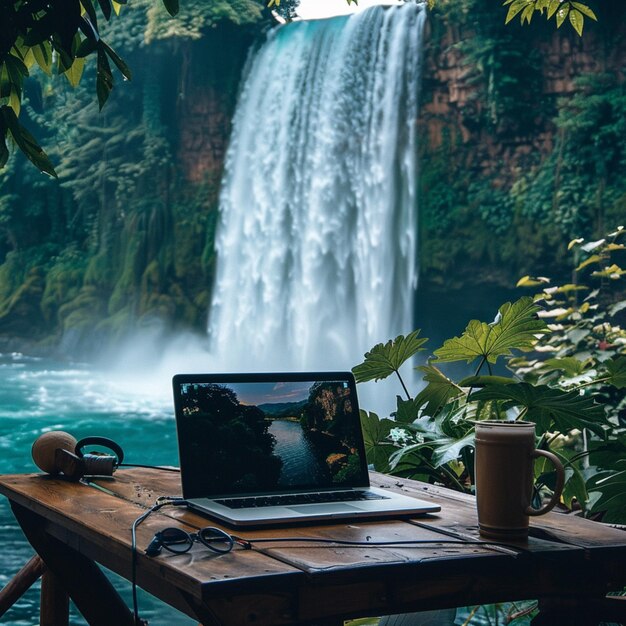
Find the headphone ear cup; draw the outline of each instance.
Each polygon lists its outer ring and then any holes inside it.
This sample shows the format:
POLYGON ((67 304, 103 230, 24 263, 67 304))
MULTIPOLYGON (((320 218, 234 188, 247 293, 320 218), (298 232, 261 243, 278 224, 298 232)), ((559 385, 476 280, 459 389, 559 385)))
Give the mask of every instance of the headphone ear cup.
POLYGON ((123 463, 124 455, 122 448, 115 442, 109 438, 97 436, 82 438, 76 443, 75 454, 85 462, 85 474, 90 475, 112 475, 116 468, 123 463), (95 445, 107 448, 113 452, 115 456, 99 454, 84 453, 83 448, 90 445, 95 445))

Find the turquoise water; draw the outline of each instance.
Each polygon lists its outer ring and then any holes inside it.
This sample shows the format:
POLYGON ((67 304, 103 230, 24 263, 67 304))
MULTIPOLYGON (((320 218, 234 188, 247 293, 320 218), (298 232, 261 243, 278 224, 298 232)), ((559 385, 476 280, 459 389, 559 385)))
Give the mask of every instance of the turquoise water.
MULTIPOLYGON (((34 440, 43 433, 52 430, 64 430, 79 438, 95 434, 110 437, 122 445, 128 463, 159 464, 178 464, 178 460, 171 394, 168 376, 140 377, 137 369, 134 375, 94 369, 79 363, 59 363, 18 354, 0 354, 0 474, 38 471, 31 460, 30 449, 34 440)), ((0 588, 4 586, 34 553, 14 519, 6 499, 0 496, 0 527, 3 549, 0 555, 0 588)), ((148 619, 151 626, 194 626, 198 623, 140 590, 139 603, 141 616, 148 619)), ((1 620, 5 626, 32 626, 39 623, 39 584, 35 584, 1 620)), ((459 610, 453 623, 461 625, 472 613, 471 625, 484 626, 496 623, 491 614, 496 607, 489 607, 479 611, 459 610)), ((114 586, 131 607, 130 583, 110 573, 114 586)), ((82 626, 86 623, 77 611, 72 609, 71 626, 82 626)), ((443 613, 435 623, 440 626, 451 624, 449 613, 443 613)), ((500 616, 510 613, 513 604, 500 609, 500 616)), ((514 622, 521 625, 529 622, 527 618, 514 622)))
MULTIPOLYGON (((64 430, 79 438, 91 435, 100 435, 112 438, 124 448, 127 463, 178 465, 175 428, 170 388, 166 379, 153 386, 125 374, 118 377, 110 372, 95 370, 83 364, 56 362, 15 354, 0 354, 0 474, 38 471, 31 460, 30 449, 34 440, 43 433, 52 430, 64 430)), ((0 555, 0 588, 4 586, 34 553, 14 519, 6 499, 0 496, 0 527, 3 549, 0 555)), ((197 623, 145 593, 139 593, 140 614, 154 626, 185 626, 197 623)), ((31 626, 39 623, 39 587, 38 583, 1 619, 2 625, 31 626)), ((127 603, 131 605, 130 585, 126 580, 112 575, 113 583, 127 603)), ((76 611, 72 609, 71 624, 78 626, 86 623, 76 611)))

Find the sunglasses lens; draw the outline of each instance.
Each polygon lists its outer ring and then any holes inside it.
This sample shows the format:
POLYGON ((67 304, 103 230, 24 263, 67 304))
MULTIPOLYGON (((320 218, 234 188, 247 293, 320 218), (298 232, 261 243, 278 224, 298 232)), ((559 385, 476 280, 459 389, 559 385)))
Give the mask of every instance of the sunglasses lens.
POLYGON ((183 553, 188 551, 191 547, 193 543, 188 533, 178 528, 169 528, 160 532, 160 540, 164 548, 174 553, 183 553))
POLYGON ((230 551, 233 546, 233 541, 232 537, 220 529, 212 527, 206 527, 199 531, 198 536, 201 542, 208 547, 216 552, 225 553, 230 551))

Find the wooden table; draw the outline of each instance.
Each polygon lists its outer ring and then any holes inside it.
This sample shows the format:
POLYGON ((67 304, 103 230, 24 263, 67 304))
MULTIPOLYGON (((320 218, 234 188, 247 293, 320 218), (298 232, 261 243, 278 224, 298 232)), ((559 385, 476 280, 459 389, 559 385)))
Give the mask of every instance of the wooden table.
MULTIPOLYGON (((442 513, 409 520, 390 520, 235 532, 244 537, 310 536, 363 541, 438 540, 442 543, 389 547, 350 547, 328 544, 260 544, 250 551, 236 546, 230 554, 216 555, 197 543, 189 554, 148 557, 142 553, 156 531, 175 525, 191 531, 215 523, 182 507, 167 507, 151 515, 138 529, 137 580, 140 586, 205 625, 245 625, 340 624, 344 618, 395 613, 526 599, 539 599, 542 610, 535 622, 549 624, 597 623, 600 614, 609 621, 626 621, 626 602, 604 600, 606 593, 626 586, 626 532, 569 515, 554 513, 531 521, 531 539, 512 548, 463 542, 478 539, 474 497, 421 483, 372 473, 372 484, 440 503, 442 513)), ((48 577, 41 623, 58 625, 65 619, 63 598, 67 592, 90 625, 133 625, 133 616, 96 565, 96 561, 130 580, 131 573, 131 524, 158 496, 181 494, 178 474, 146 469, 116 471, 114 477, 83 485, 44 475, 10 475, 0 477, 0 492, 9 498, 14 513, 26 536, 47 566, 48 577)))

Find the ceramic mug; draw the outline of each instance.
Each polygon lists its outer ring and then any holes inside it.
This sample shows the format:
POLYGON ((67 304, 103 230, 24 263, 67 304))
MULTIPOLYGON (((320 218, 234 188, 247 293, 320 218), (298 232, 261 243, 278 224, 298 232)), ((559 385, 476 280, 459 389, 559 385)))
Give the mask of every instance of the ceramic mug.
POLYGON ((543 515, 551 510, 560 499, 564 481, 564 469, 558 458, 552 453, 542 450, 535 449, 535 424, 530 422, 480 421, 475 425, 475 477, 477 506, 480 535, 495 539, 522 540, 528 536, 529 516, 543 515), (531 507, 533 488, 534 460, 539 457, 544 457, 550 460, 555 467, 557 478, 554 493, 549 502, 537 509, 531 507))

